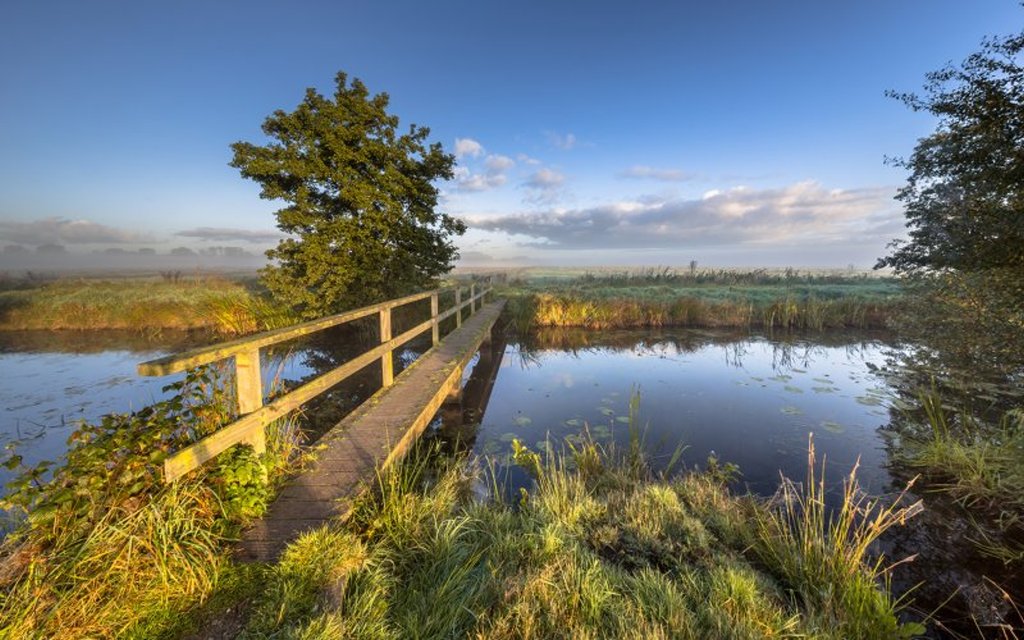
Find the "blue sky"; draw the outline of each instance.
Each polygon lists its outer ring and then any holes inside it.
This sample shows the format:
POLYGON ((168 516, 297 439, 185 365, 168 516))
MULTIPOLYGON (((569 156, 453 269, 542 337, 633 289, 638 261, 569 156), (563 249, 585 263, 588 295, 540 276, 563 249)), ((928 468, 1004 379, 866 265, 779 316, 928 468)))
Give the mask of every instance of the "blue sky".
POLYGON ((275 243, 274 203, 258 200, 258 189, 227 165, 232 141, 259 141, 261 121, 276 108, 293 109, 309 85, 329 94, 338 69, 391 96, 392 112, 404 122, 429 126, 433 138, 459 157, 458 178, 443 185, 443 209, 466 219, 472 228, 459 242, 466 264, 684 264, 693 258, 708 266, 869 266, 902 231, 902 215, 892 196, 906 175, 884 164, 883 157, 905 155, 936 123, 884 96, 885 89, 917 90, 927 72, 976 51, 983 36, 1017 32, 1024 10, 1012 0, 620 2, 163 2, 38 2, 6 3, 0 35, 0 245, 58 243, 78 252, 120 248, 233 245, 259 252, 275 243))

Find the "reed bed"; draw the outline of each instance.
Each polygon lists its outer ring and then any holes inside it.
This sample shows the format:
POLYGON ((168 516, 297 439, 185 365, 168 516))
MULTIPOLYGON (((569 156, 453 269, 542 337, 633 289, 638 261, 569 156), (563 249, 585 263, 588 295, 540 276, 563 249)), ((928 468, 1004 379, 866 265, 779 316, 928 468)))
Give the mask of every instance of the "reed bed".
POLYGON ((836 328, 885 328, 891 315, 898 311, 901 297, 899 284, 891 279, 828 273, 803 273, 791 270, 774 273, 763 270, 747 271, 675 271, 663 269, 615 273, 585 274, 570 278, 543 277, 507 280, 502 293, 510 298, 509 315, 514 326, 523 331, 538 327, 581 327, 590 329, 637 328, 671 326, 822 330, 836 328))
POLYGON ((149 279, 101 280, 60 280, 35 287, 0 292, 0 330, 210 330, 224 334, 242 334, 296 322, 293 317, 241 283, 216 277, 203 276, 170 281, 149 279))

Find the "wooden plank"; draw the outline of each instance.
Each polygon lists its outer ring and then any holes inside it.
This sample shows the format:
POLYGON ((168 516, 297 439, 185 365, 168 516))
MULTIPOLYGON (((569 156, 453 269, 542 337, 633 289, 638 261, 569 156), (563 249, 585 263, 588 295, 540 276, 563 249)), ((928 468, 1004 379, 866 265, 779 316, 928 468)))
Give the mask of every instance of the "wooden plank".
POLYGON ((290 483, 271 506, 262 522, 243 534, 242 559, 273 560, 291 539, 316 525, 316 514, 328 514, 324 519, 348 517, 350 503, 365 487, 373 485, 377 469, 386 467, 403 456, 430 422, 450 392, 461 387, 462 372, 493 325, 504 305, 504 301, 498 301, 484 306, 452 333, 397 376, 392 386, 381 390, 346 417, 320 440, 324 448, 313 467, 290 483), (354 476, 361 480, 353 483, 354 476))

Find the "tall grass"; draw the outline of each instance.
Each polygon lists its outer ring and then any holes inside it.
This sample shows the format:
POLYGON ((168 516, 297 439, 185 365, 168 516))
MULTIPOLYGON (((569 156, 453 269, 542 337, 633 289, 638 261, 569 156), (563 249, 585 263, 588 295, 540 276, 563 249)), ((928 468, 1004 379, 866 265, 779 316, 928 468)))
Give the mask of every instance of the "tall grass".
POLYGON ((106 280, 61 280, 31 288, 0 292, 0 330, 97 330, 101 329, 150 331, 167 329, 180 330, 206 329, 226 334, 240 334, 289 324, 296 321, 291 315, 252 291, 240 282, 215 277, 203 276, 172 281, 146 279, 106 280))
POLYGON ((788 272, 774 275, 762 270, 749 272, 721 271, 681 272, 660 270, 598 275, 589 274, 567 279, 542 278, 514 281, 502 291, 510 298, 509 315, 515 327, 524 330, 539 326, 573 326, 594 329, 673 326, 718 327, 747 327, 820 330, 830 328, 882 328, 900 303, 899 285, 888 279, 788 272))
POLYGON ((1008 410, 996 424, 986 424, 968 412, 952 412, 946 408, 940 395, 932 389, 921 393, 919 399, 928 431, 919 436, 907 438, 896 455, 900 463, 924 473, 928 488, 947 494, 970 514, 978 550, 1008 563, 1024 562, 1024 409, 1008 410))
POLYGON ((365 638, 438 637, 535 638, 791 638, 908 637, 921 630, 920 625, 901 625, 896 618, 898 607, 886 590, 880 560, 870 559, 866 548, 882 525, 868 513, 872 504, 890 515, 884 525, 912 515, 912 510, 865 502, 850 493, 844 512, 846 536, 828 528, 829 518, 817 509, 818 487, 796 496, 809 510, 792 520, 777 505, 731 495, 719 478, 696 472, 672 478, 654 475, 637 458, 639 451, 604 449, 585 437, 583 444, 542 454, 517 446, 517 458, 534 476, 534 485, 511 504, 501 499, 500 474, 489 481, 500 489, 486 501, 473 500, 471 489, 482 481, 457 460, 438 461, 416 456, 382 474, 378 491, 361 504, 347 524, 332 523, 300 540, 271 572, 240 637, 365 638), (809 571, 798 579, 791 568, 819 562, 827 556, 829 570, 809 571))
POLYGON ((907 637, 924 630, 914 626, 901 628, 897 621, 897 605, 887 594, 889 573, 882 556, 871 558, 869 554, 873 544, 890 528, 900 525, 923 509, 921 501, 903 507, 906 490, 888 505, 862 494, 856 479, 856 465, 844 482, 841 503, 834 511, 826 507, 826 491, 823 460, 821 473, 816 475, 815 452, 812 439, 809 444, 807 477, 802 487, 784 478, 779 490, 767 509, 757 513, 757 536, 753 547, 758 556, 783 582, 786 588, 801 598, 813 615, 840 631, 843 637, 878 638, 907 637))

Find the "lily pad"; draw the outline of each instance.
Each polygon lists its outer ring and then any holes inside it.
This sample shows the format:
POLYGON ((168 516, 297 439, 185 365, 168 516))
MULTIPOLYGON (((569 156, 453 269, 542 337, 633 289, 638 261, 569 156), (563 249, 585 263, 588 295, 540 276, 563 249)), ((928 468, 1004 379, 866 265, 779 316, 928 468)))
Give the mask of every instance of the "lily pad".
POLYGON ((826 384, 832 384, 832 380, 830 378, 824 377, 816 377, 812 379, 812 380, 819 383, 826 384))
POLYGON ((785 391, 793 393, 798 393, 802 394, 804 392, 801 388, 791 385, 786 385, 784 388, 785 391))
POLYGON ((508 443, 518 437, 518 435, 514 433, 509 432, 501 435, 499 438, 499 441, 508 443))
POLYGON ((618 416, 615 418, 616 422, 628 424, 630 420, 629 416, 618 416))
POLYGON ((583 419, 577 418, 570 418, 572 419, 565 420, 564 424, 571 427, 577 427, 575 428, 581 427, 584 423, 583 419))
POLYGON ((614 416, 615 412, 611 409, 603 406, 598 408, 601 413, 606 416, 614 416))
POLYGON ((785 406, 780 409, 781 413, 788 415, 794 416, 799 415, 803 415, 804 412, 798 407, 793 406, 785 406))
POLYGON ((860 404, 868 406, 878 406, 882 404, 882 399, 877 396, 871 395, 864 396, 858 396, 854 399, 860 404))
POLYGON ((793 377, 786 374, 779 374, 768 379, 777 382, 783 382, 783 383, 791 381, 793 377))
POLYGON ((822 427, 827 431, 837 434, 842 433, 845 429, 843 425, 837 422, 827 420, 820 423, 822 427))
POLYGON ((527 426, 532 424, 532 419, 526 416, 518 416, 514 419, 514 423, 519 426, 527 426))
POLYGON ((823 386, 816 386, 811 388, 814 393, 833 393, 839 390, 835 387, 823 386))

